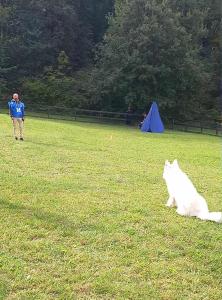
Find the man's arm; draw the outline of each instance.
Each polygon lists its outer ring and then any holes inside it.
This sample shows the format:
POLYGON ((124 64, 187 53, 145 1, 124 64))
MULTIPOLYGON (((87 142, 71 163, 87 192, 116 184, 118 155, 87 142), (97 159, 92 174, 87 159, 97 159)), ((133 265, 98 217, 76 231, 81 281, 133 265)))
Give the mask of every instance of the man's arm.
POLYGON ((24 121, 25 114, 24 107, 24 103, 22 106, 21 112, 22 110, 22 121, 24 121))

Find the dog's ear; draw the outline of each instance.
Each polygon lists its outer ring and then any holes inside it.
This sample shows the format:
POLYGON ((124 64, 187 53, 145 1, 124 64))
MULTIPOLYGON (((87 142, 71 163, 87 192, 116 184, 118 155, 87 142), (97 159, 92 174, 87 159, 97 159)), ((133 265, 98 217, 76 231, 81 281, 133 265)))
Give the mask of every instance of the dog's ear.
POLYGON ((167 159, 165 162, 165 167, 170 167, 171 165, 169 161, 167 159))
POLYGON ((174 166, 172 167, 178 167, 179 168, 178 162, 176 158, 175 160, 174 160, 172 165, 174 166))

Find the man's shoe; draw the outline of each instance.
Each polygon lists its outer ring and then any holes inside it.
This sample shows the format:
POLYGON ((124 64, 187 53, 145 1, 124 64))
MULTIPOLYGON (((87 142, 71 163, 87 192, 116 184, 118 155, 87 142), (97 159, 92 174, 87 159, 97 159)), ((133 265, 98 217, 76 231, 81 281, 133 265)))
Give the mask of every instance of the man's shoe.
POLYGON ((20 140, 23 141, 25 140, 21 137, 20 140))
POLYGON ((18 137, 15 137, 15 140, 18 140, 18 137))

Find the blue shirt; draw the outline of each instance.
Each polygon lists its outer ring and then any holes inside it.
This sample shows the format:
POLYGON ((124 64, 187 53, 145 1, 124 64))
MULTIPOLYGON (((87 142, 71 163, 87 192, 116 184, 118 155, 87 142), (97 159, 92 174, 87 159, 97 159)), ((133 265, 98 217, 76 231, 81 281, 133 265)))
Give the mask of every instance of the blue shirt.
POLYGON ((24 107, 25 109, 24 103, 20 101, 16 102, 16 101, 12 99, 10 102, 8 102, 10 113, 11 116, 15 118, 23 118, 24 116, 24 107))

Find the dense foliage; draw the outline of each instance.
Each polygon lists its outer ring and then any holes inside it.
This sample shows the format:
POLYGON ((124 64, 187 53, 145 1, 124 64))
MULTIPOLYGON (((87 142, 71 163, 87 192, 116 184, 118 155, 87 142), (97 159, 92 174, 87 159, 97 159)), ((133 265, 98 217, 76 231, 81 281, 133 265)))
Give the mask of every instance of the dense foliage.
POLYGON ((2 0, 0 6, 0 94, 1 98, 7 99, 12 92, 19 91, 28 103, 38 103, 50 105, 76 106, 81 107, 125 111, 130 103, 132 108, 139 111, 146 110, 153 99, 157 99, 163 113, 168 117, 176 116, 182 118, 217 116, 219 112, 219 102, 220 96, 219 89, 221 74, 221 58, 220 39, 221 19, 220 0, 115 0, 28 0, 2 0))

